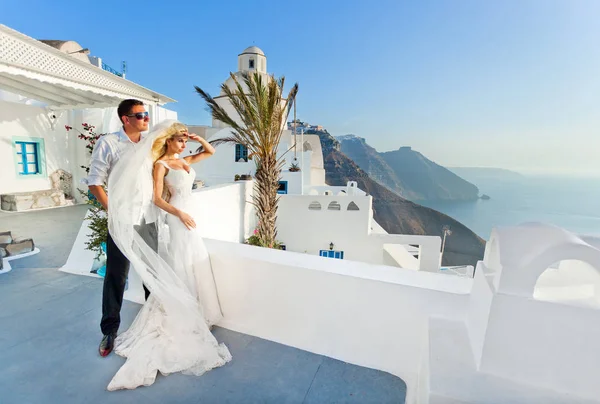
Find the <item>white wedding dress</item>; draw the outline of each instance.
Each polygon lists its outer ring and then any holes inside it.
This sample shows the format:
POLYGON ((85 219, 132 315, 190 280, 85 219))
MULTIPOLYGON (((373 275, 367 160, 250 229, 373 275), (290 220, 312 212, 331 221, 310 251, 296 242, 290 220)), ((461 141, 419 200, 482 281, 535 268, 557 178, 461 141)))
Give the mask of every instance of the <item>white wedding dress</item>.
MULTIPOLYGON (((164 375, 177 372, 198 376, 231 360, 231 356, 226 346, 217 342, 210 329, 222 316, 208 254, 202 239, 196 229, 190 230, 175 216, 166 213, 166 223, 159 221, 159 252, 153 251, 133 229, 140 206, 148 202, 142 200, 144 193, 142 189, 149 186, 147 178, 140 178, 140 163, 143 172, 151 171, 151 162, 143 156, 151 145, 154 134, 144 141, 148 143, 126 164, 121 167, 117 164, 117 180, 109 181, 109 225, 115 242, 131 262, 132 266, 140 275, 151 294, 128 330, 116 337, 114 352, 127 359, 108 385, 108 390, 129 389, 151 385, 159 371, 164 375), (121 204, 121 208, 111 210, 116 201, 121 204), (137 166, 137 171, 130 173, 137 166)), ((174 169, 167 166, 168 172, 164 180, 171 195, 169 203, 193 216, 193 209, 191 193, 195 172, 190 166, 190 171, 174 169)))

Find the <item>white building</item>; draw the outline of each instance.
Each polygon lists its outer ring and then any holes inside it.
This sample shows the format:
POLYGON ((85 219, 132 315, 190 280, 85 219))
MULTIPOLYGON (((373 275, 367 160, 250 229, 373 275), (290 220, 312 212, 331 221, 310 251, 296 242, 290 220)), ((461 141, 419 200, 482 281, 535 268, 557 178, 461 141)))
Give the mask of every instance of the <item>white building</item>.
MULTIPOLYGON (((278 213, 278 238, 285 246, 286 250, 341 259, 347 259, 414 269, 433 271, 439 270, 440 256, 440 237, 389 235, 373 220, 372 197, 367 195, 352 182, 342 187, 333 187, 326 184, 321 142, 318 135, 294 135, 293 130, 285 129, 283 133, 278 152, 285 162, 280 183, 280 199, 278 213), (416 249, 408 245, 419 245, 416 249), (301 171, 295 171, 296 165, 301 171)), ((255 165, 242 145, 223 145, 218 147, 214 156, 197 164, 196 171, 199 178, 208 186, 232 183, 238 175, 255 175, 255 165)), ((269 75, 266 69, 266 56, 260 48, 251 46, 238 55, 238 70, 234 75, 240 78, 243 72, 258 72, 267 79, 269 75)), ((212 126, 190 126, 190 130, 210 140, 229 135, 230 129, 221 122, 213 120, 212 126)), ((235 111, 222 92, 215 100, 234 117, 235 111)), ((234 81, 230 76, 224 83, 230 87, 234 85, 234 81)), ((246 238, 252 230, 253 221, 245 231, 246 238)))
MULTIPOLYGON (((199 227, 205 239, 224 317, 218 326, 366 367, 386 371, 405 380, 407 387, 406 404, 600 403, 600 360, 600 274, 600 239, 572 234, 556 227, 534 224, 494 230, 473 278, 432 273, 433 259, 439 259, 439 237, 388 235, 373 221, 371 198, 351 183, 342 188, 325 185, 319 139, 305 136, 297 155, 302 171, 284 173, 288 193, 282 194, 279 219, 280 237, 294 252, 252 247, 240 243, 253 228, 253 213, 247 201, 253 192, 252 181, 233 181, 233 174, 253 173, 253 164, 236 155, 235 147, 218 149, 216 155, 197 168, 208 186, 193 192, 200 209, 199 227), (323 259, 316 254, 330 247, 334 254, 344 252, 344 259, 323 259), (421 245, 418 261, 402 245, 421 245)), ((169 113, 159 106, 171 100, 0 25, 0 83, 3 90, 0 108, 1 193, 34 192, 50 188, 48 173, 60 169, 76 171, 78 165, 86 160, 77 143, 59 129, 65 125, 75 126, 84 120, 111 126, 116 102, 133 95, 146 101, 156 123, 169 113), (33 177, 21 177, 17 151, 20 140, 12 136, 24 137, 25 143, 37 145, 34 161, 20 161, 32 165, 33 177)), ((89 275, 95 254, 84 249, 88 231, 84 221, 63 271, 89 275)), ((266 68, 266 57, 256 49, 240 56, 243 69, 254 56, 254 68, 266 68)), ((126 298, 137 301, 144 299, 132 271, 126 298)), ((281 153, 296 142, 287 134, 281 144, 281 153)), ((205 135, 217 135, 228 128, 205 127, 205 135)))
POLYGON ((175 101, 170 98, 138 85, 104 69, 101 59, 85 55, 90 52, 74 41, 39 41, 0 24, 0 171, 2 178, 0 182, 0 196, 4 210, 24 210, 69 204, 78 199, 77 189, 86 172, 80 166, 89 164, 89 154, 75 131, 67 131, 65 125, 82 130, 82 123, 94 125, 98 134, 117 131, 120 125, 115 109, 122 99, 135 98, 143 101, 151 115, 151 122, 155 123, 166 118, 176 118, 176 113, 161 107, 166 103, 175 101))

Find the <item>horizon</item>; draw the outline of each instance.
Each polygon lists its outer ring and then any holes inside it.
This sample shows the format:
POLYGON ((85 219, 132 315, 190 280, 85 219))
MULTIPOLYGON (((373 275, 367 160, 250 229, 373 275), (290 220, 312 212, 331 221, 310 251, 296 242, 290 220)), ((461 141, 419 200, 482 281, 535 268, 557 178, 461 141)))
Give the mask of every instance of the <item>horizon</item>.
POLYGON ((47 2, 32 0, 30 7, 37 10, 36 14, 22 12, 22 4, 11 0, 3 8, 3 24, 38 39, 74 40, 114 68, 127 60, 128 79, 179 101, 165 106, 178 112, 179 119, 188 124, 210 125, 210 118, 200 97, 192 91, 195 84, 214 95, 230 71, 237 71, 237 55, 248 46, 258 45, 268 57, 268 71, 278 76, 285 74, 288 83, 299 82, 298 119, 324 126, 334 136, 355 133, 381 152, 409 145, 442 166, 489 167, 531 172, 587 176, 600 176, 600 163, 596 151, 600 143, 595 133, 600 125, 597 109, 600 86, 600 56, 595 48, 600 38, 600 2, 585 0, 572 2, 532 0, 495 3, 427 1, 416 3, 385 1, 369 4, 350 2, 343 8, 314 0, 292 5, 262 1, 257 4, 240 3, 234 8, 220 4, 177 3, 164 10, 160 1, 146 2, 140 16, 118 11, 120 2, 111 7, 80 9, 74 1, 47 2), (133 40, 123 41, 123 27, 128 27, 126 33, 133 40), (212 16, 227 15, 229 22, 212 16), (90 21, 103 21, 102 25, 90 25, 90 21))

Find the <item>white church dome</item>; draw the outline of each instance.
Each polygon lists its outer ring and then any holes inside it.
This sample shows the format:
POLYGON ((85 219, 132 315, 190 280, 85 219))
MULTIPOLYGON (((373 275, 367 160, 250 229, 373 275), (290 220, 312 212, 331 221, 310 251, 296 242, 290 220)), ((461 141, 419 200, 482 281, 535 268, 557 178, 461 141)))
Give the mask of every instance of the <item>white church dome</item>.
POLYGON ((251 46, 247 48, 239 55, 248 54, 256 54, 260 55, 265 56, 264 52, 258 47, 256 46, 251 46))

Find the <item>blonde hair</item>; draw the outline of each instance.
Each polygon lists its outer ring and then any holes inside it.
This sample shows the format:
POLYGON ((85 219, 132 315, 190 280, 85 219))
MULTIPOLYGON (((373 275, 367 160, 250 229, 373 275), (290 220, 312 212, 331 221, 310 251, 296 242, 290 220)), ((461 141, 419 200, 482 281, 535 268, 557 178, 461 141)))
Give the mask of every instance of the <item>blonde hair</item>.
POLYGON ((167 150, 167 141, 179 136, 189 133, 187 126, 179 122, 175 122, 168 127, 161 133, 157 136, 153 143, 151 153, 153 161, 154 162, 158 161, 162 157, 164 156, 167 150))

